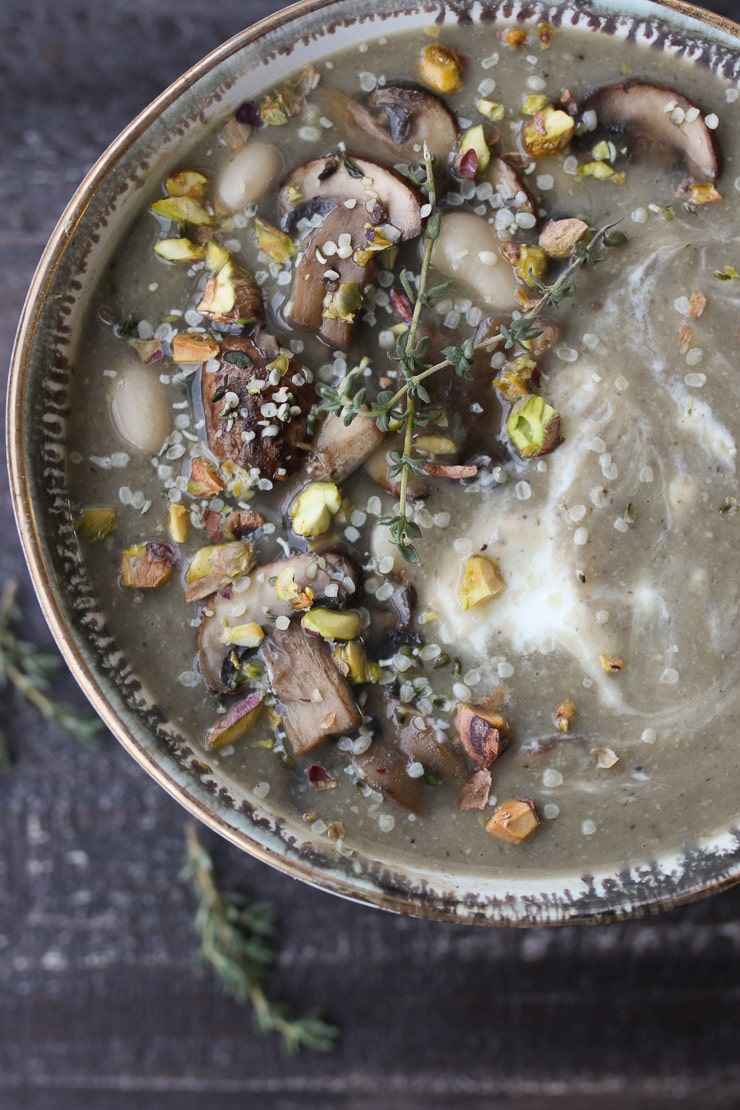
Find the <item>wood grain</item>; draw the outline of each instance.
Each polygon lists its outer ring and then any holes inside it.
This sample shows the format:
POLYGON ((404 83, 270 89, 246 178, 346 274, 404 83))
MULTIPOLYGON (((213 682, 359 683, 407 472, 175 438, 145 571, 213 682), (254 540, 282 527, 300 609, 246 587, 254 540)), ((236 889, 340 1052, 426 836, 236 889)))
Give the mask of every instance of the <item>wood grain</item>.
MULTIPOLYGON (((678 1104, 710 1109, 740 1105, 738 1030, 740 1004, 740 889, 654 919, 611 926, 495 932, 396 918, 350 904, 302 886, 209 837, 221 875, 233 887, 275 900, 282 918, 282 955, 271 986, 298 1010, 319 1003, 343 1029, 342 1042, 331 1056, 286 1060, 275 1041, 254 1036, 247 1013, 225 998, 211 978, 193 974, 192 897, 176 878, 182 859, 184 813, 107 737, 92 752, 40 725, 36 716, 5 693, 0 696, 3 720, 17 755, 16 769, 0 778, 0 1106, 5 1110, 148 1110, 336 1108, 406 1110, 489 1107, 653 1110, 678 1104)), ((5 0, 0 11, 0 102, 4 106, 0 212, 0 363, 5 367, 22 298, 46 237, 80 177, 121 127, 171 80, 220 41, 272 9, 266 0, 152 4, 150 0, 5 0)), ((33 601, 11 526, 8 490, 2 480, 0 502, 7 525, 0 540, 0 575, 21 579, 28 636, 47 646, 50 640, 33 601)), ((66 677, 60 684, 64 697, 80 703, 74 684, 66 677)), ((713 6, 729 15, 734 0, 713 6)))

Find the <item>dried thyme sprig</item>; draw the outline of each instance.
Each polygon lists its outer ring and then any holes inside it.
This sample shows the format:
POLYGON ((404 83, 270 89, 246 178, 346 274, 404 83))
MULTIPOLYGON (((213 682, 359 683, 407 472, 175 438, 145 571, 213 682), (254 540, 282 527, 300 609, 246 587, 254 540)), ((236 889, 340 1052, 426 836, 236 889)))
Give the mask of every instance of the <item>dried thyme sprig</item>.
POLYGON ((271 942, 275 927, 275 908, 268 902, 246 903, 235 894, 221 892, 216 885, 211 857, 202 845, 194 824, 186 825, 186 860, 183 876, 191 880, 198 899, 195 927, 200 939, 200 962, 211 967, 225 990, 238 1002, 251 1004, 257 1029, 261 1034, 277 1033, 291 1056, 303 1049, 325 1052, 332 1049, 340 1031, 314 1011, 292 1019, 286 1007, 269 999, 264 988, 264 976, 274 962, 275 954, 271 942))
MULTIPOLYGON (((4 586, 0 595, 0 685, 5 686, 9 683, 43 715, 44 719, 85 743, 90 743, 103 727, 101 721, 91 714, 78 711, 75 707, 52 699, 47 693, 62 661, 55 655, 40 652, 34 645, 19 638, 15 629, 21 617, 16 603, 17 584, 10 580, 4 586)), ((0 768, 7 767, 11 761, 10 750, 4 735, 0 732, 0 768)))

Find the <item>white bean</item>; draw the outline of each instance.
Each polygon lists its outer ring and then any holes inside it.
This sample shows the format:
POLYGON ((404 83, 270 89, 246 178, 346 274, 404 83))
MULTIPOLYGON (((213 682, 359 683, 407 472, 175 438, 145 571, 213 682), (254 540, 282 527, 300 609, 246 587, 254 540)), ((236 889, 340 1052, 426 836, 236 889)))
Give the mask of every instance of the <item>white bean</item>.
POLYGON ((137 366, 122 369, 113 384, 110 396, 110 413, 113 424, 120 437, 129 446, 150 454, 157 452, 170 431, 170 409, 167 395, 157 379, 156 371, 137 366))
POLYGON ((453 212, 442 216, 440 234, 434 245, 432 257, 433 264, 445 277, 464 284, 479 301, 502 311, 511 311, 519 305, 516 296, 517 285, 513 270, 502 258, 499 252, 500 243, 494 231, 484 218, 471 213, 453 212))
POLYGON ((218 181, 216 190, 218 197, 225 206, 232 211, 241 210, 247 204, 257 202, 265 192, 279 171, 280 157, 276 147, 268 143, 248 142, 246 146, 235 154, 225 166, 218 181))

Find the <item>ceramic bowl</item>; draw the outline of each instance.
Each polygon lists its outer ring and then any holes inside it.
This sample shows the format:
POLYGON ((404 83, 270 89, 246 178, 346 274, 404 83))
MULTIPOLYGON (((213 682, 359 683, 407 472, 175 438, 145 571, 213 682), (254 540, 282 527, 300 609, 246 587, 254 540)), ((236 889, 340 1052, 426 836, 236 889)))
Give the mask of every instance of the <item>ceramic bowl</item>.
POLYGON ((524 18, 594 29, 649 42, 659 49, 687 56, 732 78, 740 73, 740 28, 679 2, 660 4, 639 0, 593 0, 582 4, 512 0, 482 5, 468 1, 402 7, 404 0, 375 0, 370 7, 357 0, 309 0, 274 15, 227 42, 169 88, 121 134, 81 184, 49 242, 32 285, 18 335, 9 390, 8 433, 10 475, 19 530, 37 593, 52 631, 72 671, 100 717, 142 767, 191 813, 241 848, 265 862, 329 892, 394 911, 468 923, 539 924, 616 919, 682 903, 709 891, 721 889, 740 879, 740 829, 727 828, 721 835, 658 858, 584 873, 576 866, 564 874, 526 876, 504 882, 493 873, 450 873, 440 864, 410 864, 356 852, 351 859, 340 856, 297 817, 282 815, 215 772, 202 751, 161 714, 140 675, 133 672, 108 632, 79 553, 65 490, 67 400, 76 339, 88 296, 137 204, 141 181, 161 174, 185 145, 259 90, 316 57, 373 36, 428 26, 431 21, 485 20, 488 26, 524 18))

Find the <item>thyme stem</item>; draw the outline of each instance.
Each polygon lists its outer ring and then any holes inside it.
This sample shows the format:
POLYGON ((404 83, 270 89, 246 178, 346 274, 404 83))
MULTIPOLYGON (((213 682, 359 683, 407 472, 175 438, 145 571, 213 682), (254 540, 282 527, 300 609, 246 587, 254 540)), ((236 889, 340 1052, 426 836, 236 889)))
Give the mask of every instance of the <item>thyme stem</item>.
POLYGON ((215 882, 212 859, 201 843, 195 826, 191 822, 185 827, 186 861, 183 876, 191 880, 198 899, 195 926, 200 938, 200 960, 211 967, 226 991, 240 1003, 249 1002, 252 1007, 256 1029, 262 1034, 275 1033, 281 1037, 287 1052, 292 1055, 303 1049, 326 1051, 332 1049, 339 1030, 312 1011, 299 1018, 292 1018, 284 1006, 271 1000, 266 993, 263 983, 265 973, 274 961, 274 951, 268 942, 274 931, 274 909, 270 903, 260 902, 247 905, 236 896, 222 893, 215 882))

